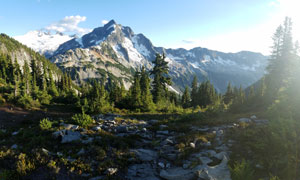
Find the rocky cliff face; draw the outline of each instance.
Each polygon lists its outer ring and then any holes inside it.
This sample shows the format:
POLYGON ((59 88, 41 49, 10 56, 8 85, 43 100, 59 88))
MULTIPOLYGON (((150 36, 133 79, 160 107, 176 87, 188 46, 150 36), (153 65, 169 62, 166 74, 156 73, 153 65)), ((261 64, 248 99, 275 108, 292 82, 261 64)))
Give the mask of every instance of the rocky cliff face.
POLYGON ((132 74, 135 70, 144 66, 149 70, 152 66, 152 62, 155 58, 156 53, 165 54, 170 68, 170 72, 173 82, 172 86, 176 91, 180 92, 185 85, 190 85, 194 75, 196 75, 200 81, 209 80, 213 83, 219 92, 224 92, 229 81, 234 85, 246 87, 258 80, 264 74, 264 70, 267 64, 267 57, 259 53, 244 51, 236 53, 224 53, 203 48, 198 47, 190 50, 182 49, 166 49, 162 47, 155 47, 148 38, 141 34, 134 34, 130 27, 123 26, 112 20, 102 27, 95 28, 93 31, 80 38, 74 38, 60 45, 53 55, 50 59, 61 67, 70 69, 73 73, 73 77, 81 80, 85 80, 89 78, 106 78, 123 82, 128 88, 130 85, 132 74))

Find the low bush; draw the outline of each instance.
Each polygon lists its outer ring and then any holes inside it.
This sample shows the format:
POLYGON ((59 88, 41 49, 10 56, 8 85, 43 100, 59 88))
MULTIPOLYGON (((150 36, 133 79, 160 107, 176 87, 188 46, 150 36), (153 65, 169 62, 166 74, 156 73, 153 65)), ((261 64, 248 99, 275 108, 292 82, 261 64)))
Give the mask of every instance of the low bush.
POLYGON ((45 118, 41 120, 40 119, 40 124, 39 125, 42 130, 47 130, 51 129, 52 125, 52 122, 48 120, 50 119, 45 118))
POLYGON ((74 123, 79 125, 83 127, 87 127, 93 123, 93 119, 91 118, 92 117, 86 114, 74 114, 76 115, 72 116, 72 119, 74 123))
POLYGON ((248 161, 242 160, 242 162, 240 163, 235 163, 233 166, 233 168, 230 168, 231 174, 231 176, 232 180, 253 180, 254 178, 254 171, 251 167, 248 161))

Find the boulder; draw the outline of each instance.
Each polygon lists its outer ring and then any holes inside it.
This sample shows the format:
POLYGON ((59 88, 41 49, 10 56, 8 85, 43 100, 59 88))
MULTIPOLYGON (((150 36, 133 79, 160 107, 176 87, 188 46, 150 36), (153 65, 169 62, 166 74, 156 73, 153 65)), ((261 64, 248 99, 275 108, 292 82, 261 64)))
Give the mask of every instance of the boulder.
POLYGON ((160 177, 164 178, 162 179, 171 180, 184 180, 182 179, 187 180, 194 179, 196 177, 195 173, 191 170, 187 170, 180 167, 174 167, 176 168, 172 168, 167 170, 162 170, 160 173, 160 177))
POLYGON ((81 134, 79 132, 70 130, 59 130, 61 131, 57 131, 52 134, 54 138, 59 138, 60 136, 61 140, 61 143, 68 143, 73 141, 80 140, 81 136, 81 134))
POLYGON ((212 167, 204 165, 200 165, 194 168, 195 172, 196 171, 198 178, 202 178, 206 180, 231 180, 230 173, 230 171, 228 165, 227 166, 228 161, 227 157, 224 155, 222 160, 220 164, 212 167))
POLYGON ((151 161, 156 160, 158 156, 156 151, 155 151, 148 149, 133 149, 129 151, 134 153, 135 153, 135 154, 139 160, 147 162, 145 161, 151 161))

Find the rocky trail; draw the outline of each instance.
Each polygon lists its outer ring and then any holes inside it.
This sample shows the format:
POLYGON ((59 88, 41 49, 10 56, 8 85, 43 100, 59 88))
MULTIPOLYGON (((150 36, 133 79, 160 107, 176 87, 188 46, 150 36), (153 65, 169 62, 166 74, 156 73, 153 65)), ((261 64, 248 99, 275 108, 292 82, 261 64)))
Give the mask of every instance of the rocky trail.
MULTIPOLYGON (((183 133, 179 133, 169 130, 168 125, 160 124, 158 120, 152 120, 146 121, 136 120, 135 122, 122 120, 117 122, 115 119, 120 116, 111 114, 106 116, 100 115, 94 117, 97 123, 92 129, 96 131, 103 130, 111 133, 119 137, 124 137, 132 135, 137 135, 142 138, 137 139, 135 143, 135 148, 129 150, 133 153, 135 158, 130 159, 130 164, 128 168, 127 174, 125 174, 125 179, 139 179, 148 180, 165 179, 170 180, 193 179, 197 178, 211 180, 215 179, 230 180, 230 172, 227 164, 229 156, 228 146, 231 146, 233 142, 231 141, 225 143, 224 138, 224 134, 227 129, 236 127, 238 124, 233 124, 211 127, 190 127, 190 132, 200 133, 204 135, 209 134, 213 137, 211 141, 204 141, 201 139, 195 139, 188 143, 191 154, 184 155, 183 151, 178 143, 177 139, 186 135, 183 133)), ((61 124, 66 128, 53 133, 53 137, 61 137, 61 143, 67 143, 76 140, 80 140, 84 143, 89 143, 93 141, 95 137, 89 137, 76 130, 79 126, 67 124, 61 124)), ((113 167, 109 170, 112 174, 117 173, 118 169, 113 167)), ((91 178, 91 180, 101 179, 102 176, 91 178)))

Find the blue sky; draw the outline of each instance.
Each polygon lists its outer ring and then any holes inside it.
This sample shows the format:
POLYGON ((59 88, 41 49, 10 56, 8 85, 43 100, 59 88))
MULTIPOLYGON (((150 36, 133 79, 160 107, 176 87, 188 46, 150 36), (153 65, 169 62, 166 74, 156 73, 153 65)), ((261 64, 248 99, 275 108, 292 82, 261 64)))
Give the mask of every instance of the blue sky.
POLYGON ((227 52, 236 52, 242 50, 249 50, 268 54, 272 42, 271 37, 276 28, 283 20, 286 15, 292 16, 296 29, 300 33, 300 27, 296 21, 300 20, 296 6, 299 5, 297 0, 152 0, 150 1, 144 0, 36 0, 2 0, 0 7, 0 32, 5 33, 11 36, 22 35, 30 31, 45 28, 52 29, 59 28, 67 33, 72 33, 76 32, 83 33, 89 30, 103 25, 101 21, 113 19, 118 23, 132 28, 135 33, 142 33, 150 39, 154 45, 175 48, 181 47, 188 48, 199 46, 227 52), (60 28, 63 23, 63 29, 60 28))

